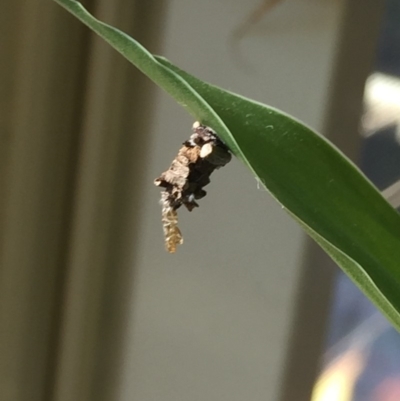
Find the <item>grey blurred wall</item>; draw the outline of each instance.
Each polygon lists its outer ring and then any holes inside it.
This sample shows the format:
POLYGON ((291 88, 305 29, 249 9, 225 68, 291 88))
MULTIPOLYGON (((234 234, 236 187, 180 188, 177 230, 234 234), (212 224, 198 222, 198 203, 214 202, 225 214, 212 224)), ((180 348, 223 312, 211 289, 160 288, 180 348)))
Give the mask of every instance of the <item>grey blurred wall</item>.
MULTIPOLYGON (((158 190, 151 181, 167 168, 182 142, 189 136, 193 120, 168 97, 155 88, 121 57, 50 0, 6 1, 1 14, 1 81, 0 236, 0 399, 7 401, 64 401, 87 400, 117 401, 218 400, 308 400, 317 366, 328 305, 332 267, 276 202, 272 200, 247 169, 236 160, 214 174, 207 196, 193 213, 180 212, 180 225, 186 241, 175 255, 164 252, 158 190)), ((282 109, 327 134, 352 156, 357 149, 356 130, 364 80, 367 74, 379 17, 377 1, 367 0, 362 3, 340 0, 284 0, 253 26, 239 42, 230 42, 233 33, 260 2, 232 0, 213 1, 175 0, 168 1, 94 0, 83 3, 98 17, 130 33, 156 53, 161 53, 178 65, 205 80, 282 109)))
MULTIPOLYGON (((163 248, 157 190, 148 185, 143 187, 144 194, 141 210, 140 233, 135 260, 137 275, 130 316, 124 370, 121 386, 121 400, 130 400, 133 395, 139 400, 277 400, 279 395, 304 254, 305 238, 298 226, 258 184, 250 172, 236 160, 215 174, 199 209, 190 214, 181 212, 180 223, 186 242, 175 255, 167 255, 163 248)), ((187 70, 206 80, 285 110, 319 130, 323 127, 331 76, 334 64, 343 8, 341 1, 285 1, 248 32, 233 54, 228 42, 229 36, 258 2, 226 1, 176 1, 169 2, 163 50, 163 54, 187 70)), ((152 127, 152 142, 146 174, 149 182, 168 166, 182 141, 189 135, 192 120, 164 94, 159 95, 152 127)), ((302 366, 313 368, 314 361, 304 360, 302 366)))

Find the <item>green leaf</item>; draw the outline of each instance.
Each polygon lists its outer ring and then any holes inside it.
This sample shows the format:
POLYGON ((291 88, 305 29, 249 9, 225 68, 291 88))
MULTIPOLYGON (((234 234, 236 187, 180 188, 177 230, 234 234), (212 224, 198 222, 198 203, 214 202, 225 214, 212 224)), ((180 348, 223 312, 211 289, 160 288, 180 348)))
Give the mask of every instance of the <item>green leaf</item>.
POLYGON ((200 122, 213 128, 229 147, 233 153, 245 163, 266 187, 272 195, 303 227, 308 234, 324 249, 391 321, 400 331, 400 216, 352 163, 344 155, 325 139, 297 120, 278 110, 206 83, 181 70, 163 58, 154 56, 133 39, 122 32, 95 19, 78 2, 71 0, 55 0, 98 34, 169 94, 200 122))

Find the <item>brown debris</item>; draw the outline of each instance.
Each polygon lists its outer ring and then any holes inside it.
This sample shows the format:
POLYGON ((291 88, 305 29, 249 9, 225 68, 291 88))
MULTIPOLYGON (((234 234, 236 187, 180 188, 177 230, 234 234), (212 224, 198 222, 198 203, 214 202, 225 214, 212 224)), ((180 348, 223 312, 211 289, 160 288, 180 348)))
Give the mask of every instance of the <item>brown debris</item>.
POLYGON ((167 251, 172 253, 176 251, 176 246, 183 243, 183 239, 177 224, 177 215, 176 210, 183 205, 190 211, 199 206, 196 200, 203 198, 206 194, 203 188, 210 183, 210 176, 214 170, 223 166, 231 160, 231 155, 228 149, 217 136, 215 132, 210 128, 196 122, 193 126, 193 133, 189 139, 183 143, 183 145, 168 170, 161 174, 161 176, 154 181, 155 185, 165 188, 161 198, 162 210, 162 219, 167 251))
POLYGON ((179 228, 177 224, 178 222, 178 217, 177 212, 170 204, 168 200, 169 194, 165 191, 161 195, 162 213, 162 219, 164 235, 166 248, 169 253, 175 253, 177 245, 181 245, 183 242, 183 238, 179 228))

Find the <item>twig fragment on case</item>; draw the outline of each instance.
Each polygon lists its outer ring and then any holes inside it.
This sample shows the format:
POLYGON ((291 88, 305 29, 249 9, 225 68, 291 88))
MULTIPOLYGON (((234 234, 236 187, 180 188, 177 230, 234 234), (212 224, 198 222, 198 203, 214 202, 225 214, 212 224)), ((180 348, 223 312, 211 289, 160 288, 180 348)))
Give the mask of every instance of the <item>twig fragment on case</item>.
POLYGON ((210 176, 214 170, 223 166, 231 160, 231 155, 228 149, 218 137, 214 130, 197 122, 193 126, 193 133, 189 139, 185 141, 171 165, 161 176, 154 181, 155 185, 162 187, 164 190, 161 196, 162 214, 162 220, 165 239, 166 250, 171 253, 175 252, 177 245, 183 244, 183 238, 177 224, 177 209, 183 205, 190 211, 199 206, 196 201, 206 196, 206 192, 203 188, 210 183, 210 176))

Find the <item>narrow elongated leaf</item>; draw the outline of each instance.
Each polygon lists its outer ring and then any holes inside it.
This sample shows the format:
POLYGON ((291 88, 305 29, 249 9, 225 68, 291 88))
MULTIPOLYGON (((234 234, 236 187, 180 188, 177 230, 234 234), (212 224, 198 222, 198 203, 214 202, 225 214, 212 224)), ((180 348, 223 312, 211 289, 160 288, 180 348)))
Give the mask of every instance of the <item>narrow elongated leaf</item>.
POLYGON ((71 0, 55 0, 108 42, 138 68, 173 97, 198 120, 214 129, 237 157, 244 161, 270 192, 370 298, 386 315, 400 331, 400 216, 384 199, 372 185, 346 157, 325 139, 297 120, 273 108, 206 83, 181 70, 163 58, 154 56, 133 39, 120 31, 95 19, 78 2, 71 0))

